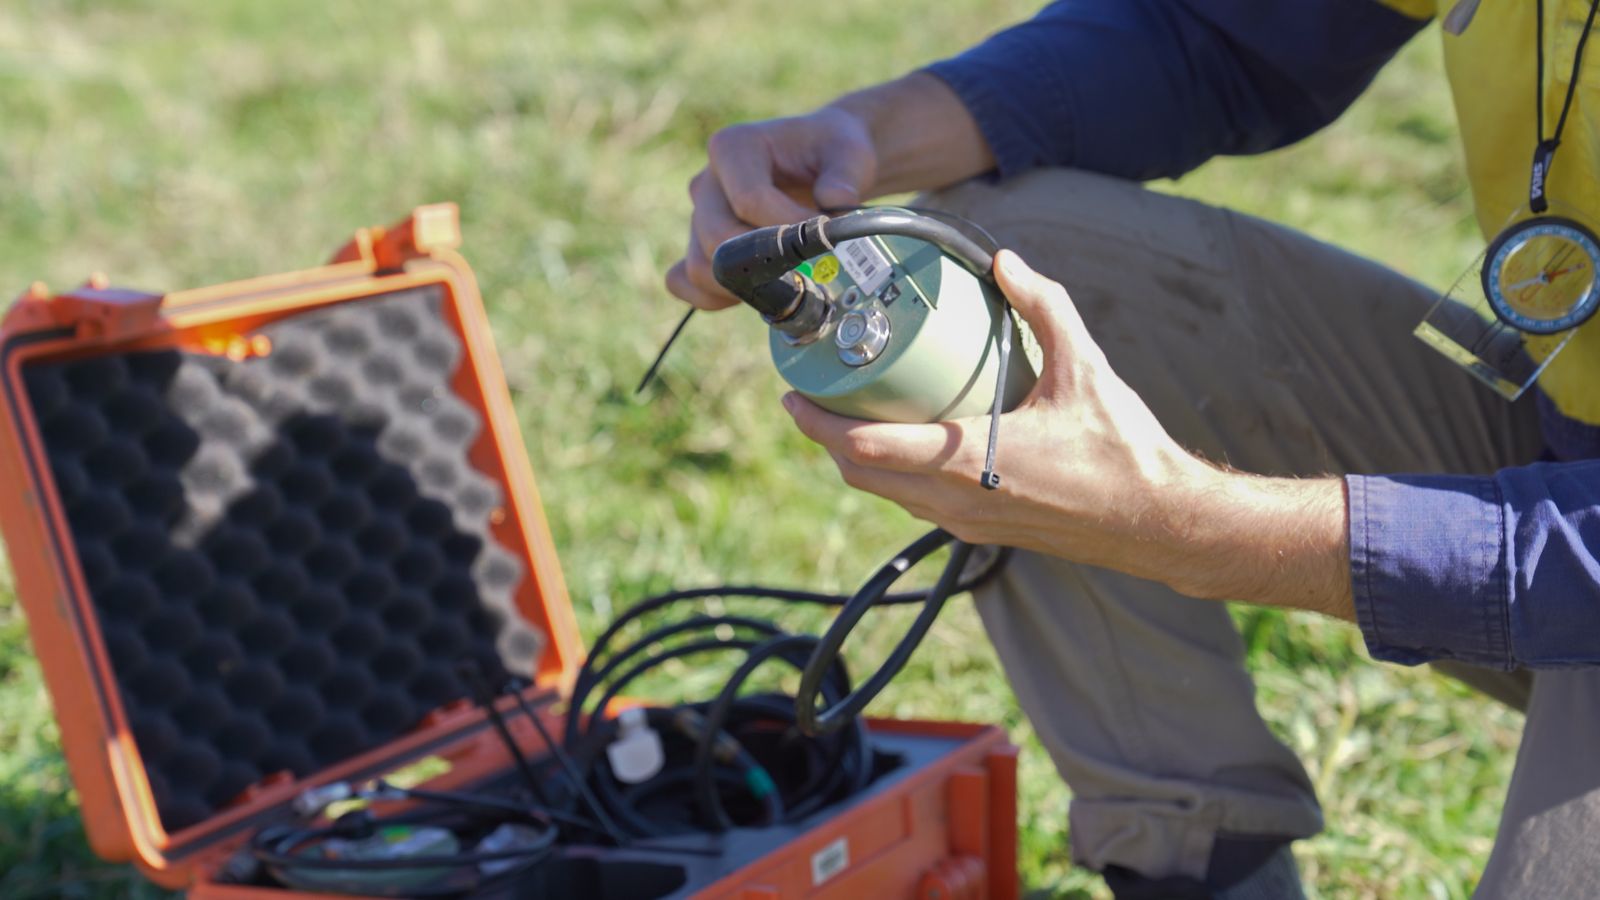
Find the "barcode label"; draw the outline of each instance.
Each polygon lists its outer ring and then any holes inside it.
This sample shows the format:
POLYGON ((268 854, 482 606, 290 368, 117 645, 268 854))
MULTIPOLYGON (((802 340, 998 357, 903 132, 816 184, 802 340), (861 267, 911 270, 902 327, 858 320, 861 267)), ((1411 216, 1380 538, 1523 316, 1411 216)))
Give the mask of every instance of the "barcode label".
POLYGON ((849 866, 849 851, 847 838, 842 836, 811 855, 811 865, 814 887, 818 886, 840 873, 849 866))
POLYGON ((892 267, 889 261, 868 237, 843 242, 836 247, 836 254, 856 286, 865 294, 874 295, 892 275, 892 267))

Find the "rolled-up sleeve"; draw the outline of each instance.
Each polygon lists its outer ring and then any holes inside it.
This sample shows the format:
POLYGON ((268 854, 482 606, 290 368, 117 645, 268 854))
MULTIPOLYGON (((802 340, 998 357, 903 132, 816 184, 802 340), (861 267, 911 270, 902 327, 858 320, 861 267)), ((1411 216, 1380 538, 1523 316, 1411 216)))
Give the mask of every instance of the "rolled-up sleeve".
POLYGON ((1070 166, 1131 178, 1176 177, 1215 155, 1261 152, 1302 138, 1336 118, 1368 85, 1379 69, 1423 24, 1373 0, 1305 0, 1293 3, 1262 3, 1257 0, 1057 0, 1027 22, 1001 32, 960 55, 927 68, 951 86, 975 118, 1005 177, 1039 166, 1070 166))
POLYGON ((1541 668, 1600 664, 1600 461, 1538 464, 1504 470, 1492 476, 1348 476, 1351 577, 1358 622, 1373 657, 1406 665, 1448 658, 1495 668, 1541 668))

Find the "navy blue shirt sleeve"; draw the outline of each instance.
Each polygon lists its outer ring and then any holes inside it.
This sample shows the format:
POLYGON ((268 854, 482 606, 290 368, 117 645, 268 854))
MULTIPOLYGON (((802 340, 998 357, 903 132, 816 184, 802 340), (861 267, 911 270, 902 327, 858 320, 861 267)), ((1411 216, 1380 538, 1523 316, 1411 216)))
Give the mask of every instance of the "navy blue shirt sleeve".
POLYGON ((1031 20, 997 34, 963 54, 927 68, 951 86, 976 119, 1005 177, 1039 166, 1069 166, 1136 179, 1178 176, 1216 155, 1258 153, 1296 141, 1335 119, 1367 86, 1385 62, 1423 25, 1371 0, 1057 0, 1031 20))
POLYGON ((1408 665, 1444 657, 1497 668, 1540 668, 1600 664, 1600 460, 1541 464, 1503 470, 1493 476, 1348 476, 1352 580, 1358 620, 1373 657, 1408 665))

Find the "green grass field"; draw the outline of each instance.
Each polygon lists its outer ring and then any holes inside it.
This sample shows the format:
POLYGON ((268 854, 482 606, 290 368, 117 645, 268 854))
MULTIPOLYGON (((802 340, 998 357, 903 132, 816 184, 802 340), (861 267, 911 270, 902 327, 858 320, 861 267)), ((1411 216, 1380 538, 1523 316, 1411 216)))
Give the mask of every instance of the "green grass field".
MULTIPOLYGON (((645 592, 731 580, 848 588, 919 527, 899 510, 843 488, 825 456, 789 428, 754 316, 699 317, 650 395, 636 400, 632 386, 680 311, 659 285, 686 238, 686 181, 701 164, 705 137, 725 122, 804 110, 840 92, 952 52, 1032 9, 1026 0, 822 4, 801 17, 780 0, 582 0, 353 3, 231 0, 22 0, 0 6, 0 288, 19 291, 36 278, 64 288, 98 269, 131 288, 176 289, 318 263, 358 225, 388 222, 422 201, 460 202, 468 256, 478 271, 580 619, 588 634, 645 592)), ((1352 629, 1310 618, 1239 610, 1266 717, 1307 762, 1326 806, 1328 832, 1298 849, 1313 897, 1466 897, 1489 849, 1519 730, 1519 718, 1427 673, 1372 666, 1352 629)), ((1430 30, 1334 128, 1299 147, 1258 159, 1218 161, 1167 189, 1256 212, 1352 248, 1436 284, 1451 279, 1477 249, 1437 43, 1430 30)), ((0 592, 0 898, 157 896, 128 867, 101 863, 87 849, 24 619, 7 584, 0 592)), ((1001 721, 1024 746, 1022 867, 1038 896, 1106 897, 1097 879, 1067 865, 1066 791, 1022 720, 973 613, 957 602, 876 712, 1001 721)), ((906 621, 888 613, 869 626, 856 668, 863 669, 906 621)), ((717 672, 671 672, 688 691, 706 691, 717 672)))

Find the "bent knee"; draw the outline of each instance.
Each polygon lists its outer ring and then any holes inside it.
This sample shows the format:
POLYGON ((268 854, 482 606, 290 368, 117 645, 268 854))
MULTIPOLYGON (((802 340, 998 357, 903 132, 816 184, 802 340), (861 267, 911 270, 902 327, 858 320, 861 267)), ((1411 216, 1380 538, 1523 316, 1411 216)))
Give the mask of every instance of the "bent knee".
POLYGON ((1134 266, 1178 279, 1222 275, 1233 268, 1230 213, 1206 204, 1149 190, 1138 183, 1078 169, 1038 169, 1007 180, 975 179, 926 195, 921 202, 972 220, 990 231, 1001 245, 1015 250, 1039 270, 1070 285, 1093 287, 1104 278, 1114 279, 1134 266))

